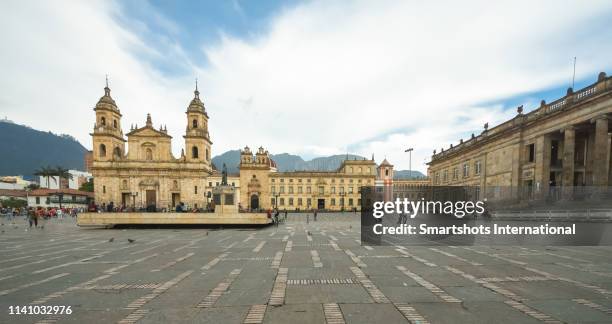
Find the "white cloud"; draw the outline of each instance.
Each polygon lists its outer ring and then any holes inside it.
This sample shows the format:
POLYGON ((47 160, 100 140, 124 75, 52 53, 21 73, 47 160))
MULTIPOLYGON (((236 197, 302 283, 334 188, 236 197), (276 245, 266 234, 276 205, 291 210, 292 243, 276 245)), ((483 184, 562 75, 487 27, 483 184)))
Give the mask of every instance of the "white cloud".
POLYGON ((136 29, 112 22, 127 14, 108 2, 74 2, 70 6, 39 2, 35 6, 19 2, 3 3, 0 18, 2 44, 0 108, 11 118, 38 128, 70 133, 89 146, 89 132, 93 123, 92 107, 101 94, 104 73, 111 74, 113 93, 124 115, 124 130, 133 122, 143 123, 146 112, 152 112, 155 123, 164 121, 174 138, 175 153, 181 150, 184 127, 184 110, 191 97, 193 75, 200 76, 200 86, 209 114, 214 153, 245 146, 264 146, 274 153, 286 152, 311 156, 345 152, 348 146, 367 157, 373 152, 379 160, 386 155, 397 168, 408 169, 405 147, 414 147, 412 169, 425 171, 424 161, 431 152, 480 130, 485 121, 493 125, 514 114, 498 104, 483 104, 523 93, 565 84, 571 72, 571 56, 579 57, 578 78, 596 79, 596 73, 610 67, 612 27, 605 23, 611 12, 612 3, 604 1, 585 4, 578 1, 561 5, 555 1, 431 3, 421 2, 341 2, 315 1, 284 11, 272 20, 266 33, 245 40, 223 34, 219 44, 203 44, 201 57, 178 65, 193 68, 193 74, 178 78, 164 77, 146 58, 176 60, 187 56, 176 42, 153 44, 145 42, 136 29))

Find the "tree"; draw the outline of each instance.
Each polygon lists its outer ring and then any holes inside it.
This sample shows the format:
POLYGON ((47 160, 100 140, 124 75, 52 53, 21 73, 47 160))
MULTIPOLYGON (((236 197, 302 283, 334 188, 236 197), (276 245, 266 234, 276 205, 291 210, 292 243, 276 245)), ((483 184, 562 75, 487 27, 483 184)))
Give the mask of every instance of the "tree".
POLYGON ((83 191, 92 192, 94 191, 94 179, 92 178, 90 178, 87 182, 83 183, 79 189, 79 190, 83 191))
MULTIPOLYGON (((58 176, 60 179, 60 188, 61 186, 61 179, 64 179, 69 180, 73 178, 73 176, 69 171, 69 169, 62 168, 61 166, 57 166, 53 171, 53 175, 58 176)), ((59 207, 62 208, 63 197, 63 193, 61 191, 59 192, 58 193, 59 203, 59 207)))
POLYGON ((49 166, 45 167, 42 167, 39 169, 35 171, 34 175, 44 177, 46 180, 46 187, 49 188, 50 181, 49 181, 51 177, 53 177, 55 174, 56 170, 49 166))
MULTIPOLYGON (((61 166, 57 166, 53 171, 54 174, 52 175, 56 176, 61 179, 65 179, 68 180, 73 179, 73 175, 69 172, 69 169, 62 168, 61 166)), ((60 182, 61 184, 61 180, 60 179, 60 182)))

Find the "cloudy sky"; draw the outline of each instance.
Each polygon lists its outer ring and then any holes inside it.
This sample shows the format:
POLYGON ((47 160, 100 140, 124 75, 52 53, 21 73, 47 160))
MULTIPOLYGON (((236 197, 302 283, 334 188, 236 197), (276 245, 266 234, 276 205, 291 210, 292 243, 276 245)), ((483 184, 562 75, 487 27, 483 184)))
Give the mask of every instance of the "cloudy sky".
POLYGON ((538 106, 540 99, 552 100, 563 95, 572 80, 573 56, 577 57, 576 88, 592 83, 600 71, 612 72, 612 1, 603 1, 469 1, 256 1, 252 0, 180 2, 168 1, 2 1, 0 5, 0 116, 37 129, 70 134, 90 149, 94 115, 92 108, 103 93, 105 73, 109 75, 112 93, 123 115, 124 132, 133 124, 144 125, 146 113, 152 113, 154 125, 165 124, 173 138, 175 156, 181 151, 186 120, 184 112, 192 96, 196 76, 209 116, 214 155, 244 146, 265 147, 274 153, 288 152, 308 158, 348 152, 369 156, 374 153, 379 163, 385 156, 400 169, 409 169, 406 148, 413 146, 412 169, 424 171, 431 152, 480 132, 485 121, 493 125, 515 115, 516 106, 524 104, 528 111, 538 106))

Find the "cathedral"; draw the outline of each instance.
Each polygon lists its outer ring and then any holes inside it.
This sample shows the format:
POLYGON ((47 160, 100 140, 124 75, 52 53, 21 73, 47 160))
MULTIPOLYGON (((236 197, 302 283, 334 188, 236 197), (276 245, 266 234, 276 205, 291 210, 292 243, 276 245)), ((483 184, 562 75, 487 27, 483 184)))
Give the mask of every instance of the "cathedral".
MULTIPOLYGON (((171 148, 171 138, 165 126, 154 127, 152 118, 148 113, 144 127, 131 126, 130 132, 124 135, 121 126, 122 115, 107 84, 103 95, 94 108, 96 119, 92 135, 93 141, 92 164, 91 171, 94 177, 95 202, 100 206, 122 207, 139 210, 173 210, 180 202, 188 209, 204 209, 210 206, 214 184, 219 184, 219 172, 214 169, 211 159, 211 142, 208 129, 208 116, 196 85, 194 96, 186 110, 185 145, 180 157, 174 157, 171 148)), ((302 210, 319 209, 340 211, 345 210, 359 210, 361 201, 360 190, 361 186, 374 186, 381 167, 392 167, 388 162, 378 168, 373 159, 345 159, 338 169, 330 171, 301 171, 279 172, 268 151, 261 147, 254 153, 246 146, 241 152, 239 165, 240 175, 232 177, 231 185, 237 190, 236 204, 243 210, 259 210, 273 208, 288 210, 302 210)))
POLYGON ((173 208, 181 202, 192 208, 204 208, 209 201, 204 193, 207 179, 213 172, 211 160, 211 142, 208 130, 208 116, 196 85, 194 96, 186 110, 185 148, 178 158, 173 156, 171 148, 171 137, 164 126, 154 127, 152 119, 148 113, 144 127, 132 126, 129 133, 123 134, 121 123, 122 114, 112 97, 107 82, 103 95, 94 108, 96 119, 92 135, 93 141, 93 154, 92 173, 94 177, 95 202, 99 205, 108 205, 154 209, 173 208), (129 150, 126 150, 126 136, 129 150))

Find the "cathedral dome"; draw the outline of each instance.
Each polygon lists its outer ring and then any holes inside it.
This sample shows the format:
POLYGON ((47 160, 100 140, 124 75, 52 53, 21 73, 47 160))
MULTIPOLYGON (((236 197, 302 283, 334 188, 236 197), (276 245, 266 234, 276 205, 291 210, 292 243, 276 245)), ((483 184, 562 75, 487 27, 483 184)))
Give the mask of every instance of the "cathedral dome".
POLYGON ((196 80, 196 87, 194 93, 194 97, 190 103, 187 110, 188 112, 192 112, 192 111, 205 113, 205 108, 204 103, 200 100, 199 96, 200 92, 198 91, 197 82, 196 80))
POLYGON ((116 103, 110 94, 110 89, 108 85, 108 79, 106 85, 104 89, 105 93, 99 100, 96 105, 94 110, 103 109, 108 109, 116 111, 120 111, 119 110, 116 104, 116 103))

